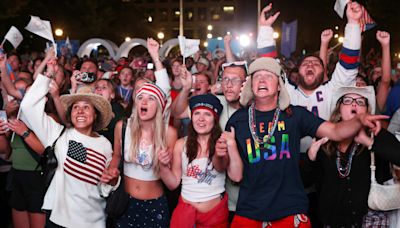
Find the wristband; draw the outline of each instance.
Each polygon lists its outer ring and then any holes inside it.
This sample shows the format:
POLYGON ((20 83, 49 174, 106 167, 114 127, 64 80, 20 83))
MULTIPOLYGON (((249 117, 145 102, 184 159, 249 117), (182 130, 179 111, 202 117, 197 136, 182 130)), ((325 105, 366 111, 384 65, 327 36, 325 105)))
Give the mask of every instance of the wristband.
POLYGON ((21 136, 23 140, 24 138, 24 140, 30 135, 31 131, 29 128, 28 130, 24 131, 22 135, 21 136))

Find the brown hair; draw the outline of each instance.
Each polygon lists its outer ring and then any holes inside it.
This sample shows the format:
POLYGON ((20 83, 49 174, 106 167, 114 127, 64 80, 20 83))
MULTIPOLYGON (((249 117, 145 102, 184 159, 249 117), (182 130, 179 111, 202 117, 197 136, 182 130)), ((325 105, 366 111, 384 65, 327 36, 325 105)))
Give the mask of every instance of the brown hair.
MULTIPOLYGON (((338 150, 338 146, 339 142, 337 142, 329 140, 329 141, 322 146, 323 151, 325 152, 327 156, 331 158, 335 158, 336 156, 336 151, 338 150)), ((342 120, 340 112, 340 107, 342 100, 345 95, 338 99, 338 100, 329 120, 330 122, 335 123, 341 122, 342 120)), ((364 146, 360 146, 356 151, 357 156, 364 148, 364 146)), ((367 112, 370 113, 371 111, 371 109, 367 101, 367 112)))
MULTIPOLYGON (((188 132, 186 144, 186 152, 188 159, 188 163, 191 163, 197 156, 199 148, 199 144, 197 140, 198 134, 194 129, 192 121, 191 121, 188 127, 188 132)), ((222 131, 219 124, 219 120, 216 118, 214 118, 214 125, 211 131, 210 136, 208 143, 209 156, 208 157, 209 161, 211 161, 213 156, 215 152, 215 147, 216 143, 222 132, 222 131)))
MULTIPOLYGON (((96 117, 92 125, 92 131, 99 131, 103 129, 99 129, 99 126, 101 126, 101 117, 100 119, 101 114, 92 103, 90 103, 93 107, 95 111, 96 117)), ((66 126, 69 127, 75 127, 72 124, 71 114, 72 110, 72 108, 75 103, 72 103, 68 108, 65 115, 66 115, 66 126)))

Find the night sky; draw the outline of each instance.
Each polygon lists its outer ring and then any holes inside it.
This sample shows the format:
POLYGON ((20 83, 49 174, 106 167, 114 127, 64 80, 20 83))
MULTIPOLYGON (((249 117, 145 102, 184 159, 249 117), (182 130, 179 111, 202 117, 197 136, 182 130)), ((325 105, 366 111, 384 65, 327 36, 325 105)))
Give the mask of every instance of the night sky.
MULTIPOLYGON (((2 12, 0 16, 0 35, 3 37, 12 24, 23 33, 25 39, 18 50, 31 49, 42 49, 45 41, 28 32, 23 29, 29 20, 29 15, 36 15, 52 22, 53 29, 59 26, 65 28, 71 39, 79 39, 82 43, 89 38, 98 37, 108 38, 119 45, 125 35, 130 33, 141 34, 142 38, 149 36, 150 29, 142 31, 144 22, 139 20, 141 12, 129 9, 129 12, 120 0, 75 0, 63 1, 43 0, 39 1, 29 0, 1 0, 0 5, 2 12)), ((272 1, 261 1, 263 6, 273 1, 274 9, 282 13, 273 27, 280 32, 282 21, 289 22, 298 19, 298 33, 297 46, 298 52, 305 48, 308 52, 318 50, 321 30, 339 26, 338 34, 342 35, 346 21, 342 19, 334 12, 333 7, 335 0, 276 0, 272 1)), ((370 12, 372 17, 376 20, 378 26, 364 34, 364 48, 378 46, 375 35, 377 29, 384 29, 391 33, 392 54, 400 51, 400 0, 367 0, 362 2, 370 12)), ((256 31, 257 9, 257 0, 242 0, 239 9, 241 23, 238 28, 245 31, 256 31)), ((333 40, 331 46, 335 45, 337 41, 333 40)), ((6 44, 5 48, 11 49, 10 45, 6 44)))

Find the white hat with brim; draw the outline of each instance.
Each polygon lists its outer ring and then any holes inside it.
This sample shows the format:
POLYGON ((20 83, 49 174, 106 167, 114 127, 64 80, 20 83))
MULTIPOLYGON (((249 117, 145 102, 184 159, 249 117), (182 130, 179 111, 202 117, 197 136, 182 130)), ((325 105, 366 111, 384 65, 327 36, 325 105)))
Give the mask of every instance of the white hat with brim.
POLYGON ((67 109, 73 104, 78 101, 87 101, 91 103, 94 107, 100 114, 98 124, 95 129, 92 130, 97 131, 98 131, 103 129, 108 126, 108 125, 113 117, 112 107, 111 106, 110 102, 100 95, 92 93, 91 90, 92 89, 82 88, 75 94, 62 95, 60 98, 62 104, 65 110, 69 110, 67 109))
POLYGON ((343 97, 344 95, 349 94, 357 94, 363 97, 368 99, 368 104, 370 108, 371 112, 371 114, 375 114, 376 104, 376 100, 374 87, 372 86, 356 87, 350 86, 352 87, 340 87, 334 92, 331 110, 333 111, 339 99, 343 97))
POLYGON ((197 62, 198 63, 200 63, 204 65, 208 68, 209 66, 209 61, 208 60, 204 58, 200 58, 197 62))
POLYGON ((249 101, 255 97, 252 90, 252 75, 256 72, 262 70, 268 71, 274 74, 278 77, 280 89, 278 102, 280 110, 285 110, 289 106, 290 102, 290 97, 288 92, 285 86, 285 84, 282 78, 282 69, 279 63, 275 59, 268 57, 263 57, 257 59, 250 64, 249 68, 249 72, 250 78, 248 78, 243 86, 241 93, 239 102, 243 106, 248 105, 249 101))

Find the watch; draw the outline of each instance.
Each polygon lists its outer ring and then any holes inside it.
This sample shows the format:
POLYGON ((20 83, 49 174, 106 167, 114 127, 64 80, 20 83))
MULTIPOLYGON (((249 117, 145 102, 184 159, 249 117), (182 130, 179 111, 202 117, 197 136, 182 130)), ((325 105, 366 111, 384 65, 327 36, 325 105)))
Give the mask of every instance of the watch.
POLYGON ((29 128, 28 130, 24 131, 22 135, 21 134, 22 139, 25 139, 30 135, 31 131, 29 128))

